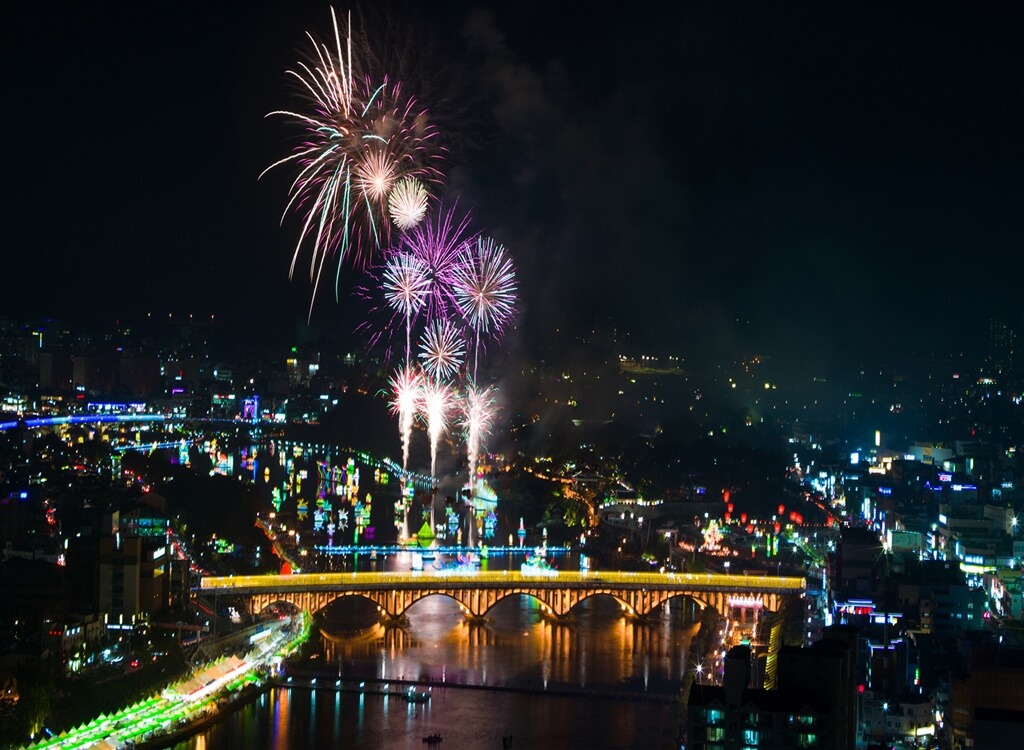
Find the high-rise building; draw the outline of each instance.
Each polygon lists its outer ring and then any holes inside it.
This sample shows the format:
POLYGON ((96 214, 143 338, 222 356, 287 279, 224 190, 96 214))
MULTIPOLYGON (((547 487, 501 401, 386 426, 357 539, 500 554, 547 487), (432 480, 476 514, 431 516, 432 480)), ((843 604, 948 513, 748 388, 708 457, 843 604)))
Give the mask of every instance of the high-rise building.
POLYGON ((1001 385, 1014 386, 1020 383, 1021 373, 1021 362, 1020 339, 1019 335, 1015 329, 1003 321, 993 318, 989 322, 988 350, 986 355, 984 373, 1001 385))

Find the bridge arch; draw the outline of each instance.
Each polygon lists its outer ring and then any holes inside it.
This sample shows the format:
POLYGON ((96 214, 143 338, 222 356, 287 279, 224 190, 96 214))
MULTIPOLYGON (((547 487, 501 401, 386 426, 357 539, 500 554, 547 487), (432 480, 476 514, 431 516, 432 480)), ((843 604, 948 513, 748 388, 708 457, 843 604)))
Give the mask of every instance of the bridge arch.
POLYGON ((775 593, 737 598, 724 592, 646 589, 624 589, 611 586, 585 589, 540 587, 523 584, 499 588, 474 588, 439 585, 405 589, 334 591, 281 591, 251 594, 250 612, 260 612, 275 604, 286 604, 315 613, 343 598, 358 597, 374 603, 384 619, 398 619, 404 616, 409 608, 422 599, 435 595, 445 596, 455 601, 468 617, 482 618, 499 602, 513 596, 527 596, 538 601, 545 613, 563 618, 582 602, 596 596, 608 596, 620 605, 627 616, 645 616, 672 599, 689 597, 702 608, 710 607, 725 617, 731 617, 734 608, 762 608, 777 612, 782 598, 775 593))
POLYGON ((800 579, 715 575, 664 576, 614 572, 595 575, 562 574, 557 577, 533 577, 504 572, 467 576, 404 576, 400 574, 307 574, 276 578, 254 576, 205 579, 202 587, 208 595, 231 591, 248 597, 251 611, 258 612, 278 602, 316 613, 341 598, 359 597, 374 604, 384 620, 401 618, 412 605, 424 598, 436 595, 446 596, 456 602, 467 617, 482 618, 500 601, 513 596, 526 596, 537 601, 545 613, 557 617, 568 615, 574 607, 593 596, 607 596, 617 602, 627 616, 645 616, 674 598, 687 597, 703 608, 710 607, 729 619, 744 619, 752 610, 765 609, 777 612, 788 597, 803 595, 804 582, 800 579))
POLYGON ((250 614, 255 615, 260 614, 273 607, 280 605, 286 605, 296 610, 301 611, 306 610, 304 597, 300 594, 288 592, 280 592, 272 595, 262 596, 254 595, 249 598, 249 606, 250 614))

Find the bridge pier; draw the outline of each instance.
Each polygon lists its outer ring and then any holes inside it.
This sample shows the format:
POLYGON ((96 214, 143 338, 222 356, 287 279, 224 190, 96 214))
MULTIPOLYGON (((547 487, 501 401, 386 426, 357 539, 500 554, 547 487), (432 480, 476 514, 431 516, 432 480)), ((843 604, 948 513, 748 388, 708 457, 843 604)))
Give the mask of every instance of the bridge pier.
POLYGON ((405 614, 395 615, 389 613, 385 611, 381 611, 379 618, 379 622, 385 629, 396 628, 402 629, 409 625, 409 619, 405 614))
POLYGON ((557 613, 549 608, 542 606, 540 616, 543 620, 560 625, 573 624, 576 620, 575 614, 571 611, 561 613, 557 613))
POLYGON ((656 613, 654 609, 636 616, 633 619, 642 624, 650 624, 660 619, 660 613, 656 613))

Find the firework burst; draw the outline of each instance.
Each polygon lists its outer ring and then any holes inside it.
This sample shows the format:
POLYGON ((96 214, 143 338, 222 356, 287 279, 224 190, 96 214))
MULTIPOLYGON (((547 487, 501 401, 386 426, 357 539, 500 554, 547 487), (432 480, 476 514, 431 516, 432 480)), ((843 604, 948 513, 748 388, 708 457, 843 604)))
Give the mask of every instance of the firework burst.
POLYGON ((475 235, 469 232, 470 216, 456 217, 455 207, 445 211, 439 211, 435 220, 422 222, 409 231, 402 234, 399 241, 399 250, 415 255, 426 267, 431 289, 426 304, 426 318, 432 320, 448 317, 458 311, 453 291, 453 276, 461 251, 474 241, 475 235))
POLYGON ((408 253, 399 252, 391 254, 385 265, 382 275, 381 284, 387 304, 405 319, 406 329, 406 341, 405 364, 409 365, 411 343, 410 343, 412 320, 424 305, 430 290, 430 282, 425 264, 415 256, 408 253))
POLYGON ((423 361, 423 368, 437 380, 449 380, 457 373, 463 362, 465 354, 465 343, 460 331, 452 322, 446 319, 439 319, 428 325, 421 338, 420 347, 420 357, 423 361))
POLYGON ((480 345, 481 334, 499 333, 515 313, 516 279, 513 265, 503 246, 488 238, 478 236, 475 243, 465 246, 461 252, 452 272, 452 282, 456 304, 475 334, 473 377, 475 377, 480 345))
POLYGON ((370 147, 362 153, 355 167, 355 185, 361 192, 365 196, 376 205, 384 201, 393 187, 398 166, 384 148, 370 147))
POLYGON ((422 183, 411 177, 406 177, 399 181, 388 195, 388 202, 389 210, 392 220, 397 228, 404 231, 410 230, 422 221, 426 212, 428 200, 428 194, 422 183))
POLYGON ((351 29, 343 35, 332 8, 333 44, 318 42, 310 33, 311 53, 288 72, 298 83, 307 108, 301 111, 279 110, 268 116, 282 116, 302 127, 303 137, 290 154, 264 170, 287 164, 295 169, 284 216, 293 211, 300 216, 302 224, 290 267, 291 278, 304 243, 312 246, 309 276, 314 285, 310 313, 327 260, 336 256, 339 270, 346 259, 365 266, 374 252, 389 242, 388 197, 395 184, 411 177, 422 183, 439 183, 443 177, 437 166, 442 152, 425 111, 385 75, 356 74, 351 29))

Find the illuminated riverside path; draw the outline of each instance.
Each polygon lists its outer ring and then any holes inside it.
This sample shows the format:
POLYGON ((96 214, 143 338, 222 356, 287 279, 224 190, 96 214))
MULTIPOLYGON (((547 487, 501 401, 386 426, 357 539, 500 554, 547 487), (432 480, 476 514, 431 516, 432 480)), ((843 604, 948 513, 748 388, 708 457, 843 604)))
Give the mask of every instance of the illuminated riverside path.
POLYGON ((26 746, 24 750, 85 750, 89 748, 113 748, 151 740, 159 742, 162 736, 211 712, 217 712, 217 698, 259 681, 257 670, 273 665, 292 652, 310 635, 309 617, 303 617, 291 633, 286 631, 285 624, 292 621, 277 621, 269 623, 250 639, 251 650, 244 658, 232 657, 214 663, 201 672, 182 682, 168 687, 162 693, 110 714, 103 714, 87 724, 26 746))
POLYGON ((537 600, 546 614, 559 618, 568 616, 576 605, 593 596, 604 595, 617 599, 625 615, 643 617, 674 597, 686 596, 727 616, 733 608, 762 608, 777 612, 787 598, 802 597, 806 586, 803 578, 789 577, 683 573, 582 572, 550 571, 546 574, 529 574, 516 571, 450 571, 399 573, 384 572, 322 573, 220 577, 203 577, 199 589, 206 595, 234 594, 246 598, 253 614, 277 603, 288 603, 304 611, 317 612, 342 597, 362 597, 375 603, 384 621, 400 619, 409 607, 425 597, 439 595, 454 599, 468 618, 481 619, 498 602, 510 596, 528 596, 537 600))

